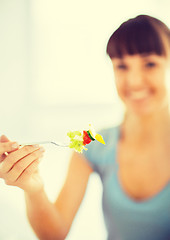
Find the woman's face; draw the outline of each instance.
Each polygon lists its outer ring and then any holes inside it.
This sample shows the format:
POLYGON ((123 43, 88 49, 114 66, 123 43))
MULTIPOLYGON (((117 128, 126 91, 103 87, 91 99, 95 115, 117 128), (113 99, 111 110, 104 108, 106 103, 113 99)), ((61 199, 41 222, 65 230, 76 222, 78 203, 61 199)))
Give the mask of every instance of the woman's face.
POLYGON ((114 70, 115 78, 118 94, 125 104, 128 110, 132 111, 138 114, 148 114, 158 110, 168 104, 167 83, 166 85, 167 77, 167 71, 169 67, 169 61, 167 57, 161 56, 154 54, 137 54, 133 55, 126 55, 122 58, 113 58, 112 61, 114 70))

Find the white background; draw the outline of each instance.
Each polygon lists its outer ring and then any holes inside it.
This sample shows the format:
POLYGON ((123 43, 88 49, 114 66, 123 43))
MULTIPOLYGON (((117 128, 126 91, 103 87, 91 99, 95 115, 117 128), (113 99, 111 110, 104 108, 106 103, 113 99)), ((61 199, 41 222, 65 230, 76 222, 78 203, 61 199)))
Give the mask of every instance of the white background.
MULTIPOLYGON (((139 14, 148 14, 159 18, 170 26, 169 7, 168 0, 119 1, 109 0, 62 0, 0 0, 0 111, 0 134, 6 134, 11 139, 20 142, 43 140, 55 140, 60 142, 65 141, 66 132, 73 129, 77 130, 87 127, 90 122, 98 129, 119 123, 122 119, 123 109, 118 99, 114 84, 114 78, 111 63, 105 52, 108 39, 114 30, 124 21, 139 14)), ((101 200, 102 188, 99 178, 94 173, 90 180, 84 200, 77 215, 67 240, 95 240, 103 240, 107 237, 101 209, 101 200)), ((32 240, 36 239, 27 221, 24 202, 23 193, 20 189, 7 186, 0 179, 0 240, 32 240)), ((44 180, 48 196, 53 201, 56 197, 63 183, 71 153, 69 149, 61 149, 47 145, 45 155, 40 165, 40 170, 44 180)))

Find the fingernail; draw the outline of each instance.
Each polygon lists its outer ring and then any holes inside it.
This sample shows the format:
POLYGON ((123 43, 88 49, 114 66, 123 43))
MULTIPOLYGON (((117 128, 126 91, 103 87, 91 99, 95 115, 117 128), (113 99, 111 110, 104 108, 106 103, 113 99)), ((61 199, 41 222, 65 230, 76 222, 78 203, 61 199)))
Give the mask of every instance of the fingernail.
POLYGON ((12 145, 12 149, 17 149, 19 147, 18 143, 13 143, 12 145))

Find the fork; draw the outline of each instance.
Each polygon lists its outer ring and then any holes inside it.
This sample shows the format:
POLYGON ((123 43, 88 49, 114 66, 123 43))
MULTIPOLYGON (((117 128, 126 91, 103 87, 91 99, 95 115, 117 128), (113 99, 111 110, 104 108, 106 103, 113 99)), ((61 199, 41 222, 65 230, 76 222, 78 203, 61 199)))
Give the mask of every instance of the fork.
POLYGON ((33 142, 25 143, 21 143, 20 146, 35 145, 49 144, 53 144, 59 147, 69 147, 69 145, 61 144, 57 143, 53 141, 42 141, 38 142, 33 142))

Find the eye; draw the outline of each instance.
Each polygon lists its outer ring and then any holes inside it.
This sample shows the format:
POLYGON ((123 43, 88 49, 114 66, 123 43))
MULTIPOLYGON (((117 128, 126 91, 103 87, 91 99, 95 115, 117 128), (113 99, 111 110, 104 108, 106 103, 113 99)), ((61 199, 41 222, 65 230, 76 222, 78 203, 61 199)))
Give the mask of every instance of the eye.
POLYGON ((119 69, 126 70, 127 68, 128 67, 124 64, 118 64, 117 67, 119 69))
POLYGON ((154 62, 147 62, 146 65, 147 68, 152 68, 156 66, 156 63, 154 62))

